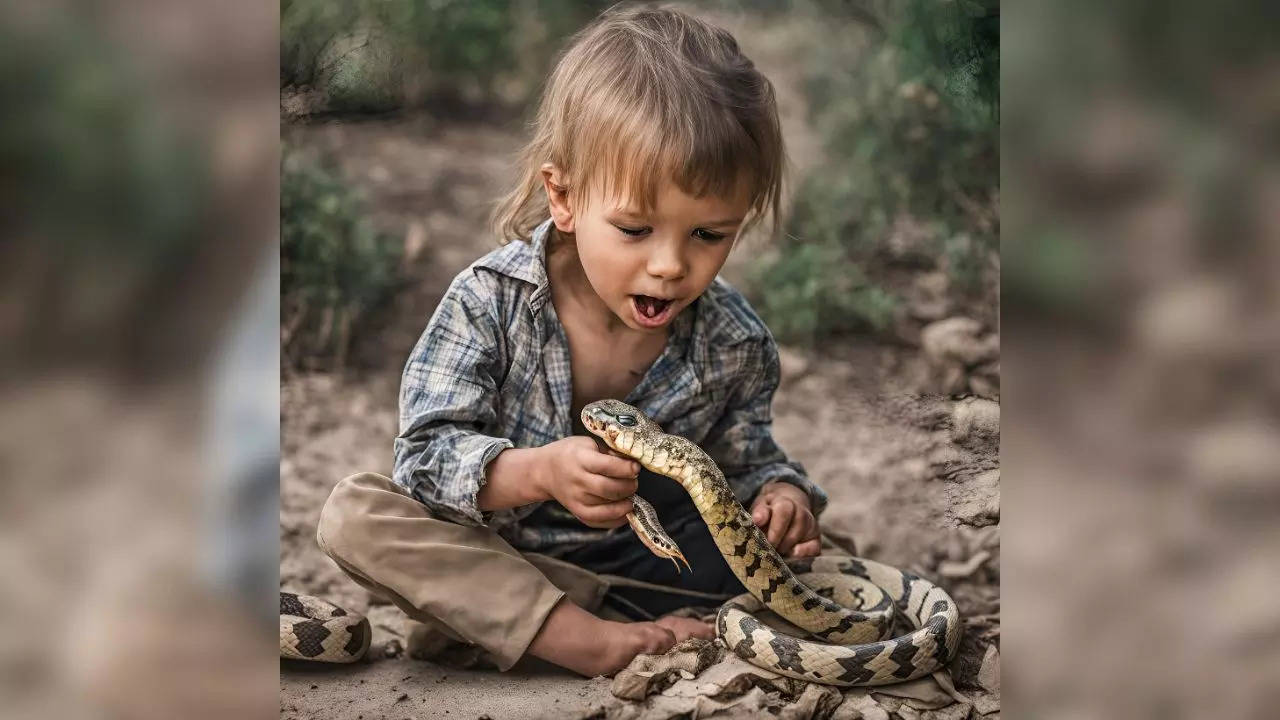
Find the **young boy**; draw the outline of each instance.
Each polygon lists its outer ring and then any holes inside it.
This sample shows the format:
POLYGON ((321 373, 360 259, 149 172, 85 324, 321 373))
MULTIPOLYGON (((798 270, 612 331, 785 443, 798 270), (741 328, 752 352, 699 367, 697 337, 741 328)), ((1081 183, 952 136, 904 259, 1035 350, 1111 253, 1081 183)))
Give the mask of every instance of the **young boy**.
POLYGON ((517 240, 479 259, 454 279, 403 372, 394 480, 366 473, 339 482, 324 509, 318 532, 320 544, 350 576, 410 614, 488 649, 505 670, 526 652, 589 676, 617 671, 639 653, 659 653, 686 637, 713 635, 705 623, 668 614, 685 604, 712 605, 741 591, 681 485, 602 449, 578 419, 585 403, 613 397, 639 407, 669 433, 688 438, 708 451, 766 536, 785 557, 818 554, 818 517, 827 498, 772 441, 770 404, 778 382, 777 350, 771 335, 740 294, 716 276, 741 232, 767 214, 776 217, 784 155, 772 89, 727 33, 676 11, 643 9, 608 12, 574 38, 548 82, 519 183, 496 213, 502 238, 517 240), (693 566, 682 575, 642 545, 624 520, 636 493, 648 499, 693 566), (604 604, 637 622, 616 622, 592 614, 604 604))

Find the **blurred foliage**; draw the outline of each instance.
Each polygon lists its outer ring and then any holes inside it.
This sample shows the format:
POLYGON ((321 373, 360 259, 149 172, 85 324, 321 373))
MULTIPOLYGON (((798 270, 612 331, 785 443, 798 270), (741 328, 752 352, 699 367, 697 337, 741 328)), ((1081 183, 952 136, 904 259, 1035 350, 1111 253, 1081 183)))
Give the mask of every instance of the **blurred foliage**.
POLYGON ((402 246, 391 237, 376 231, 367 219, 363 199, 345 184, 333 163, 312 158, 286 147, 283 155, 281 185, 281 319, 283 359, 287 364, 344 362, 355 324, 391 295, 397 284, 402 246))
POLYGON ((51 347, 91 348, 99 359, 113 354, 160 353, 164 349, 145 347, 137 333, 120 331, 122 319, 144 311, 159 314, 158 325, 168 317, 164 310, 180 303, 157 302, 171 298, 184 277, 198 268, 199 254, 211 235, 194 231, 208 218, 204 203, 211 184, 207 154, 194 135, 177 129, 124 51, 84 23, 55 21, 44 24, 0 26, 0 62, 6 69, 0 87, 0 216, 19 242, 0 244, 0 307, 8 297, 25 297, 24 305, 38 311, 3 314, 0 329, 34 357, 51 347))
POLYGON ((872 38, 872 45, 834 41, 814 44, 806 78, 811 122, 822 138, 825 160, 801 182, 777 259, 758 269, 752 280, 772 328, 784 340, 802 343, 828 331, 855 329, 884 330, 892 317, 893 295, 868 285, 863 276, 887 279, 887 269, 905 253, 915 260, 932 258, 948 272, 958 293, 996 293, 992 259, 998 249, 999 11, 997 0, 910 0, 892 3, 843 3, 827 16, 827 2, 810 3, 836 35, 853 33, 856 26, 872 38), (817 275, 818 287, 791 288, 820 257, 831 267, 855 268, 855 280, 829 270, 817 275), (802 305, 815 299, 828 304, 816 311, 802 305), (905 237, 913 247, 900 247, 905 237))
POLYGON ((517 107, 529 102, 545 76, 554 53, 569 36, 611 3, 599 0, 281 0, 281 86, 312 86, 324 91, 326 109, 337 111, 380 111, 430 103, 433 112, 447 111, 449 104, 441 100, 490 102, 498 98, 517 107))
POLYGON ((881 289, 869 284, 859 268, 840 261, 836 249, 828 245, 799 245, 782 260, 768 266, 764 273, 768 289, 764 292, 757 306, 775 333, 785 340, 812 339, 825 332, 856 331, 871 328, 881 330, 887 327, 897 304, 894 298, 881 289))

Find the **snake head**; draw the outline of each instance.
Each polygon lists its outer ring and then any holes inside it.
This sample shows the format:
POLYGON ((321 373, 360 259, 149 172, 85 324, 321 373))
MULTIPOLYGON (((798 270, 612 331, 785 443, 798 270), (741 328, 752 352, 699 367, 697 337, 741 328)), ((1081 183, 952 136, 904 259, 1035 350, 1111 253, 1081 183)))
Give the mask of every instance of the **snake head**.
POLYGON ((610 399, 604 399, 587 404, 582 410, 581 417, 584 427, 589 431, 603 438, 610 447, 615 447, 615 440, 623 431, 631 431, 643 436, 661 432, 657 425, 638 409, 621 401, 610 399))

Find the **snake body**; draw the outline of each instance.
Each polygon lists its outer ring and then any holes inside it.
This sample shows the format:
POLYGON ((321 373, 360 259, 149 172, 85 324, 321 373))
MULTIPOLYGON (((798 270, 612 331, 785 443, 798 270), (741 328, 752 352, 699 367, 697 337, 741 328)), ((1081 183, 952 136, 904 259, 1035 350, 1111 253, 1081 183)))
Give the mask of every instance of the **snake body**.
POLYGON ((280 596, 280 654, 283 658, 339 663, 355 662, 364 656, 370 645, 371 631, 368 619, 357 613, 350 612, 320 598, 281 591, 280 596))
MULTIPOLYGON (((678 481, 688 492, 730 569, 749 592, 722 604, 717 616, 717 636, 741 658, 774 672, 812 682, 844 686, 871 686, 907 681, 931 673, 948 663, 957 653, 963 631, 955 604, 945 591, 917 575, 862 558, 822 557, 784 562, 738 501, 713 459, 688 439, 667 434, 638 409, 616 400, 603 400, 588 404, 581 413, 584 426, 614 450, 640 462, 645 468, 678 481), (773 630, 752 615, 766 608, 812 636, 814 640, 793 637, 773 630), (916 628, 910 634, 889 638, 896 612, 916 628), (795 575, 803 572, 808 585, 795 575)), ((675 543, 661 529, 651 508, 639 501, 629 520, 649 549, 659 556, 684 559, 675 543)))

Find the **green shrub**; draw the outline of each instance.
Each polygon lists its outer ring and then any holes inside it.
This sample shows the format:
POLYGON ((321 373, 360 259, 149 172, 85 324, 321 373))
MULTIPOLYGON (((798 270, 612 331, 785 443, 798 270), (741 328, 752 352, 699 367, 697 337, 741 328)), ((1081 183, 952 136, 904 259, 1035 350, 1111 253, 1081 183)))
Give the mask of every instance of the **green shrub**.
POLYGON ((341 180, 336 168, 287 149, 283 158, 281 194, 281 239, 282 349, 286 363, 296 366, 305 360, 344 362, 354 325, 394 291, 402 246, 388 236, 376 232, 364 215, 363 200, 341 180))
MULTIPOLYGON (((998 244, 998 4, 994 2, 912 0, 903 3, 865 4, 847 17, 877 38, 869 50, 856 43, 816 43, 808 60, 805 87, 810 106, 810 121, 824 142, 825 161, 802 179, 776 262, 794 267, 785 272, 767 268, 756 275, 764 307, 789 308, 765 320, 782 328, 801 316, 811 319, 815 327, 787 340, 854 327, 884 329, 892 295, 869 284, 866 276, 883 279, 892 254, 889 242, 901 218, 929 231, 917 251, 945 267, 959 291, 974 292, 995 287, 986 273, 998 244), (790 307, 803 297, 814 297, 858 318, 825 311, 801 312, 790 307), (852 280, 813 264, 813 251, 854 271, 852 280), (800 267, 819 269, 817 288, 784 287, 774 283, 801 282, 800 267), (787 300, 770 300, 776 293, 787 300)), ((840 27, 838 16, 823 19, 840 27)), ((832 32, 852 32, 848 26, 832 32)))
POLYGON ((798 246, 774 262, 762 266, 749 278, 752 285, 767 288, 758 306, 776 337, 790 342, 813 343, 823 332, 882 331, 889 327, 897 301, 881 289, 870 284, 858 269, 845 258, 843 249, 829 244, 798 246))
POLYGON ((331 111, 379 111, 431 100, 433 111, 448 111, 448 100, 496 100, 496 86, 503 84, 502 101, 519 105, 531 99, 545 77, 553 54, 571 35, 611 3, 594 0, 541 0, 532 3, 509 0, 281 0, 281 85, 312 85, 325 91, 331 111))

